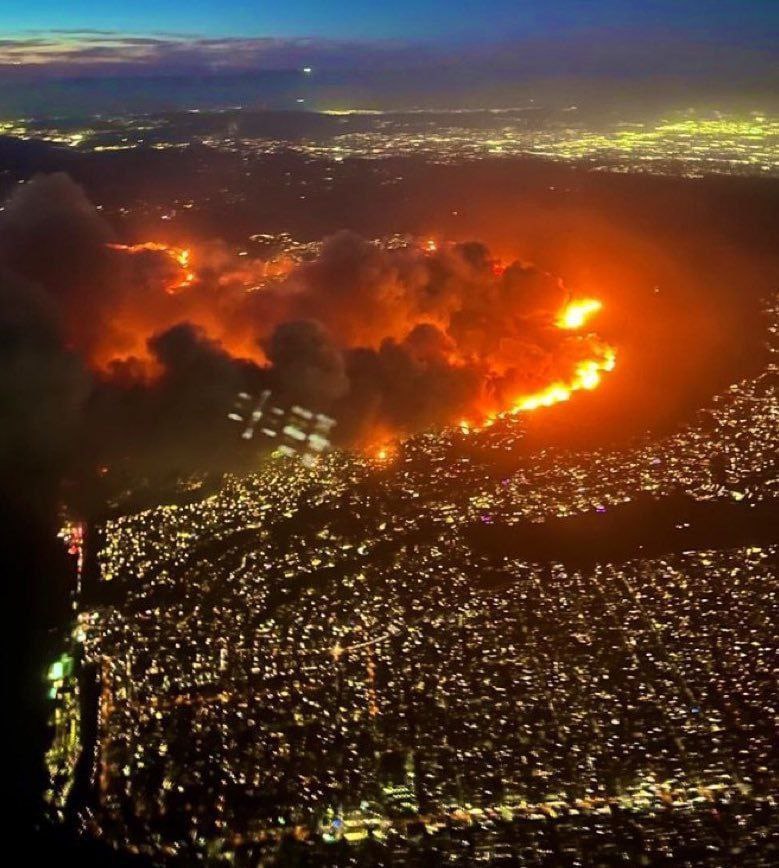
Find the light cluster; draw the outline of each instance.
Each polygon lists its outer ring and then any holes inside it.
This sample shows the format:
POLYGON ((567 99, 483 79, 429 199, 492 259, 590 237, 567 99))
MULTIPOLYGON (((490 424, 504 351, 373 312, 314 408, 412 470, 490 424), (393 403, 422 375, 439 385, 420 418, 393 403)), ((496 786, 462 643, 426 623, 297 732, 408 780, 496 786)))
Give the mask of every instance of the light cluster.
POLYGON ((580 162, 594 169, 701 177, 708 174, 777 175, 778 169, 779 121, 772 115, 756 112, 738 114, 688 112, 656 120, 634 121, 589 119, 584 111, 572 107, 562 111, 527 109, 480 113, 476 122, 472 113, 324 112, 335 121, 323 130, 316 124, 309 135, 283 137, 244 131, 241 122, 208 124, 209 117, 220 119, 220 113, 201 113, 196 116, 203 128, 192 127, 190 116, 93 119, 81 126, 13 120, 0 123, 0 132, 23 139, 36 139, 93 152, 119 151, 145 147, 162 150, 186 148, 193 140, 216 150, 238 153, 247 158, 293 150, 309 157, 337 162, 352 158, 373 159, 415 156, 442 163, 484 158, 537 156, 555 160, 580 162))

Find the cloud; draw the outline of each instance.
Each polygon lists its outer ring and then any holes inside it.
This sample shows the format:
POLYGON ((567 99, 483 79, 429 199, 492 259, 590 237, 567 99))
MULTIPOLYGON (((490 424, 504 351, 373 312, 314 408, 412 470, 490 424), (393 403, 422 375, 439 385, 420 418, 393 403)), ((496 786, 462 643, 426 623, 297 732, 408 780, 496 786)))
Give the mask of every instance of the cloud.
POLYGON ((0 41, 0 68, 9 73, 38 76, 71 76, 250 73, 299 69, 311 65, 319 73, 362 69, 369 75, 418 69, 459 72, 466 69, 472 84, 490 76, 499 84, 526 80, 572 78, 672 79, 679 76, 691 81, 746 82, 757 83, 777 74, 777 60, 770 41, 684 34, 657 27, 651 32, 603 27, 595 31, 562 31, 555 35, 455 42, 406 39, 339 39, 320 37, 211 37, 189 34, 128 34, 89 30, 38 32, 0 41))
MULTIPOLYGON (((288 38, 266 37, 244 38, 218 38, 188 35, 131 35, 93 31, 53 31, 0 41, 0 66, 19 67, 39 75, 63 75, 103 74, 107 72, 150 73, 223 70, 242 71, 299 69, 314 63, 319 68, 343 68, 385 66, 411 63, 419 51, 419 46, 410 41, 388 40, 356 41, 303 36, 288 38)), ((434 50, 430 46, 422 52, 434 50)))

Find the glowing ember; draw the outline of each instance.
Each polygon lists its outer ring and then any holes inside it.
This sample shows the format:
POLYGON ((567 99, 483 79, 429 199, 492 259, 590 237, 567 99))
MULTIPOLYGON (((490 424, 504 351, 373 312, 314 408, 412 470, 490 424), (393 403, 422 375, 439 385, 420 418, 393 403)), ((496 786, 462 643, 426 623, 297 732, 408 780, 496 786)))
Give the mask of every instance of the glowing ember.
POLYGON ((378 445, 374 445, 365 447, 369 455, 371 455, 376 462, 383 464, 390 462, 397 456, 398 441, 396 438, 392 440, 385 440, 378 445))
POLYGON ((587 322, 591 315, 597 312, 602 308, 602 304, 599 300, 593 299, 582 299, 572 301, 566 306, 559 316, 557 323, 558 327, 563 329, 574 330, 581 328, 587 322))

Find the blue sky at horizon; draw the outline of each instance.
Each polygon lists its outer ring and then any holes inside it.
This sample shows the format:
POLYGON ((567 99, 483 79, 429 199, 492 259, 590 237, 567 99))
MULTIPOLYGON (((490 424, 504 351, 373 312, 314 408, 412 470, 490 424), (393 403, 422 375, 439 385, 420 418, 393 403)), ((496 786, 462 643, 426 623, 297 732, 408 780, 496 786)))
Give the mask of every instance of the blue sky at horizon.
POLYGON ((734 37, 757 39, 779 27, 779 0, 395 0, 392 4, 351 0, 287 0, 281 4, 257 0, 135 0, 123 3, 108 3, 103 0, 8 0, 0 14, 0 36, 23 37, 34 31, 97 29, 123 34, 177 33, 210 37, 291 37, 308 36, 354 40, 391 39, 434 41, 458 40, 471 41, 511 38, 555 36, 591 28, 625 30, 656 28, 703 38, 734 37))

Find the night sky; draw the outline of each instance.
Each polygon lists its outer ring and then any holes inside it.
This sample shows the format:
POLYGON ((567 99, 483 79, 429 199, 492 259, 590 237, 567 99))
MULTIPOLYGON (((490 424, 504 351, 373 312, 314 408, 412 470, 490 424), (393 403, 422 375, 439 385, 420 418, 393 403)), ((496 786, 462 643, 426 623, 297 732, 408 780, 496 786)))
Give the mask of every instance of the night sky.
MULTIPOLYGON (((357 0, 282 0, 137 0, 113 3, 102 0, 31 0, 6 3, 0 15, 0 110, 37 111, 40 106, 29 99, 19 106, 13 83, 21 78, 46 78, 50 81, 164 76, 222 78, 227 74, 264 74, 313 67, 315 74, 305 95, 309 107, 356 105, 381 106, 423 102, 424 85, 434 92, 426 102, 455 105, 470 99, 511 105, 517 91, 498 91, 541 81, 563 82, 566 99, 573 94, 569 82, 586 83, 595 90, 639 83, 638 98, 646 81, 655 93, 670 85, 686 100, 694 92, 707 98, 712 93, 759 94, 759 108, 766 109, 779 89, 779 0, 393 0, 392 4, 357 0)), ((56 108, 57 96, 41 95, 44 108, 56 108)), ((83 94, 86 103, 101 108, 94 94, 83 94)), ((223 99, 245 103, 245 95, 237 93, 223 99)))

